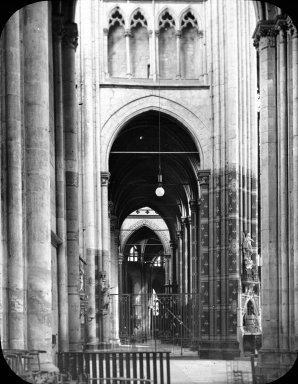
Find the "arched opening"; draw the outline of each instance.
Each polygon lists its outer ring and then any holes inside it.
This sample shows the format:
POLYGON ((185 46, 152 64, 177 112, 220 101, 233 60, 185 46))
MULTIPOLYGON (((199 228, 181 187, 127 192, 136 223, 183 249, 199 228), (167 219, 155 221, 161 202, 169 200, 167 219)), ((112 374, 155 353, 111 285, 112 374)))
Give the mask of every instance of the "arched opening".
POLYGON ((147 22, 143 14, 138 10, 132 17, 130 26, 131 30, 130 46, 131 58, 131 68, 132 76, 136 78, 148 78, 150 70, 149 39, 149 35, 147 27, 147 22))
POLYGON ((112 13, 109 20, 108 43, 108 71, 111 77, 126 77, 126 51, 125 40, 124 31, 125 33, 124 24, 124 20, 120 11, 117 7, 112 13))

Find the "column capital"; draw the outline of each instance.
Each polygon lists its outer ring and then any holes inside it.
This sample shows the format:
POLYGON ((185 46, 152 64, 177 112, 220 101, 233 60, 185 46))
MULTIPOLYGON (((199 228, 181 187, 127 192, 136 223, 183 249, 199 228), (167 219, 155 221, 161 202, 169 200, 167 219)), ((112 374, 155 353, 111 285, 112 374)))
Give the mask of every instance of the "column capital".
POLYGON ((258 22, 254 32, 253 34, 254 44, 254 45, 258 50, 261 39, 266 39, 267 42, 270 47, 275 47, 276 41, 276 36, 278 32, 277 33, 275 22, 266 20, 263 20, 258 22))
POLYGON ((177 30, 175 33, 175 35, 177 38, 181 38, 182 32, 181 34, 181 30, 177 30))
POLYGON ((153 31, 152 30, 148 30, 149 37, 152 37, 153 33, 153 31))
POLYGON ((176 237, 178 240, 182 238, 182 230, 177 230, 176 233, 176 237))
POLYGON ((198 36, 199 38, 203 38, 204 34, 204 31, 202 30, 198 30, 198 36))
POLYGON ((191 212, 194 213, 195 213, 197 209, 199 204, 198 201, 199 200, 190 200, 189 204, 190 206, 191 212))
POLYGON ((155 30, 155 36, 158 37, 160 33, 160 31, 159 30, 155 30))
POLYGON ((103 171, 101 173, 101 185, 104 186, 108 186, 110 177, 110 172, 104 171, 103 171))
POLYGON ((198 182, 199 180, 200 185, 204 185, 204 184, 208 185, 209 184, 209 180, 210 172, 209 170, 202 170, 198 172, 197 176, 198 182))
POLYGON ((75 51, 78 45, 78 30, 77 23, 76 23, 71 22, 69 23, 64 24, 63 30, 63 34, 62 41, 65 46, 72 48, 73 48, 75 51))
POLYGON ((297 34, 297 28, 294 24, 291 18, 288 16, 286 20, 288 25, 288 33, 293 37, 291 38, 296 38, 298 37, 297 34))
POLYGON ((109 31, 109 29, 107 28, 103 28, 103 32, 105 36, 107 36, 109 31))
POLYGON ((130 37, 131 35, 131 30, 129 29, 125 29, 124 36, 126 37, 130 37))
POLYGON ((175 250, 177 245, 176 242, 177 241, 172 240, 170 240, 169 245, 170 243, 170 247, 173 249, 171 250, 175 250))

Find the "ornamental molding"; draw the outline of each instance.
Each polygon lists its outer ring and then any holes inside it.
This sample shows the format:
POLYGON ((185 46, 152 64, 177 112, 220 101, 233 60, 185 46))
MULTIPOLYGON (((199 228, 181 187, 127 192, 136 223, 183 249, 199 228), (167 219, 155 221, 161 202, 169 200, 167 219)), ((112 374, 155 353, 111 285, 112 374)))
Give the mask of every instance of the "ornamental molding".
POLYGON ((101 171, 101 185, 104 186, 108 186, 110 177, 110 172, 103 171, 102 173, 101 171))

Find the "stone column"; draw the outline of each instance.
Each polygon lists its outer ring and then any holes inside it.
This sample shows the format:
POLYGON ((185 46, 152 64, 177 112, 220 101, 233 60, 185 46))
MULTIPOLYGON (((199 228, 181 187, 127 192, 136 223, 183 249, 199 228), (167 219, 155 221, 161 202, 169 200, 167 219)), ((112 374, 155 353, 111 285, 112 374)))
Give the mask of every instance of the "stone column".
POLYGON ((289 333, 288 302, 289 298, 288 283, 289 278, 288 271, 288 261, 286 255, 288 255, 288 235, 289 231, 288 224, 288 143, 288 131, 287 104, 288 100, 287 91, 287 26, 285 21, 281 20, 278 27, 279 33, 279 120, 279 136, 278 141, 280 161, 279 162, 278 187, 279 199, 279 238, 278 240, 280 249, 279 250, 281 257, 279 261, 279 279, 281 282, 279 289, 280 300, 279 298, 280 325, 280 347, 284 349, 288 349, 289 333))
POLYGON ((131 70, 131 61, 130 44, 131 30, 127 29, 128 30, 125 30, 126 48, 126 53, 127 71, 127 75, 130 79, 132 75, 131 70))
POLYGON ((187 293, 192 293, 191 288, 191 279, 192 255, 192 224, 191 217, 190 215, 187 219, 187 293))
POLYGON ((155 56, 156 74, 156 78, 159 79, 160 79, 160 72, 159 55, 159 38, 160 32, 161 31, 157 30, 155 32, 155 56))
POLYGON ((170 241, 171 255, 171 275, 170 275, 172 286, 172 292, 170 293, 176 293, 177 281, 177 261, 176 246, 176 242, 174 241, 170 241))
POLYGON ((123 261, 124 257, 122 253, 119 252, 118 257, 118 284, 119 294, 120 296, 123 292, 123 261))
POLYGON ((103 39, 104 37, 103 46, 103 53, 104 59, 103 57, 104 65, 104 76, 105 78, 109 78, 109 72, 108 63, 109 59, 108 54, 108 34, 109 30, 106 28, 104 28, 103 31, 103 39))
POLYGON ((76 108, 77 110, 75 71, 75 52, 77 45, 78 34, 77 29, 77 24, 73 23, 68 23, 64 25, 64 30, 62 50, 63 72, 63 95, 64 117, 65 163, 66 197, 66 215, 67 237, 67 253, 68 275, 68 294, 69 322, 69 350, 74 351, 81 350, 80 313, 80 298, 79 291, 80 287, 79 268, 79 212, 78 189, 78 144, 77 119, 76 108))
POLYGON ((6 97, 7 151, 7 172, 8 176, 7 180, 8 198, 8 218, 7 222, 8 242, 8 307, 9 319, 8 323, 9 329, 9 348, 16 349, 25 349, 25 329, 24 298, 24 256, 22 208, 22 140, 21 111, 20 52, 19 12, 16 12, 9 20, 5 28, 5 40, 6 48, 5 55, 6 77, 5 89, 6 97))
POLYGON ((56 228, 57 234, 62 241, 57 250, 58 276, 58 296, 59 326, 59 351, 68 351, 69 348, 68 319, 68 295, 67 283, 68 279, 67 267, 66 234, 65 199, 65 183, 64 142, 63 106, 62 71, 62 34, 63 32, 62 17, 56 15, 53 24, 53 52, 55 60, 54 63, 54 89, 55 111, 55 153, 56 175, 56 228))
POLYGON ((119 259, 118 252, 119 234, 119 230, 117 227, 117 216, 112 215, 110 219, 111 224, 111 228, 110 236, 111 242, 110 246, 111 250, 111 279, 110 283, 111 287, 111 307, 111 331, 110 340, 113 345, 120 345, 119 332, 119 284, 118 275, 119 259))
MULTIPOLYGON (((106 277, 105 281, 105 285, 108 287, 110 284, 110 224, 109 213, 108 190, 108 186, 109 182, 110 174, 109 172, 101 172, 101 176, 102 208, 101 212, 102 212, 102 248, 101 273, 106 277)), ((110 325, 109 316, 107 312, 102 311, 102 342, 109 343, 110 337, 110 325)))
POLYGON ((191 223, 192 221, 191 230, 191 249, 192 247, 191 254, 191 292, 195 294, 196 293, 198 288, 197 283, 198 279, 197 272, 198 274, 197 266, 198 252, 197 235, 198 231, 197 226, 198 204, 196 200, 191 200, 190 202, 191 216, 191 223))
POLYGON ((24 127, 26 135, 25 141, 26 177, 27 257, 27 281, 28 285, 27 308, 27 325, 28 349, 35 349, 44 350, 48 353, 41 354, 42 370, 50 370, 54 368, 51 355, 52 331, 51 324, 52 314, 51 269, 51 236, 50 219, 51 215, 50 204, 50 112, 49 63, 49 6, 47 2, 40 2, 23 7, 24 25, 23 40, 25 49, 24 54, 24 127))
MULTIPOLYGON (((293 224, 294 232, 298 227, 298 38, 297 27, 293 26, 292 31, 292 73, 293 95, 293 109, 292 107, 293 115, 292 114, 293 122, 293 145, 292 149, 293 163, 292 167, 293 167, 293 224)), ((294 279, 294 311, 293 315, 295 320, 294 321, 294 334, 297 335, 298 333, 298 296, 297 292, 298 282, 298 236, 294 234, 293 239, 293 249, 294 269, 293 273, 294 279)), ((296 346, 297 349, 297 343, 296 346)))
POLYGON ((188 274, 188 264, 187 266, 188 258, 188 245, 187 226, 187 218, 185 217, 181 219, 183 220, 182 238, 182 285, 182 291, 183 293, 187 293, 187 289, 188 279, 187 280, 188 274))
POLYGON ((181 37, 182 35, 180 30, 178 30, 175 35, 176 37, 176 48, 177 60, 176 75, 176 79, 181 79, 181 37))
POLYGON ((90 0, 85 0, 85 7, 82 7, 82 19, 90 21, 81 24, 81 38, 84 43, 84 54, 82 58, 81 57, 83 70, 82 79, 83 85, 84 107, 83 112, 84 125, 82 129, 83 154, 82 159, 83 167, 83 208, 84 242, 83 246, 85 250, 86 260, 86 291, 88 298, 88 308, 87 337, 87 349, 97 348, 98 340, 96 333, 96 315, 95 274, 96 242, 96 211, 95 188, 96 183, 95 140, 95 135, 96 121, 94 99, 95 78, 93 60, 94 55, 93 32, 91 20, 92 20, 92 9, 90 0))
POLYGON ((183 275, 182 276, 183 266, 183 255, 182 234, 182 230, 180 230, 176 232, 177 250, 177 277, 178 289, 178 293, 182 293, 183 292, 182 285, 183 279, 182 281, 183 275))

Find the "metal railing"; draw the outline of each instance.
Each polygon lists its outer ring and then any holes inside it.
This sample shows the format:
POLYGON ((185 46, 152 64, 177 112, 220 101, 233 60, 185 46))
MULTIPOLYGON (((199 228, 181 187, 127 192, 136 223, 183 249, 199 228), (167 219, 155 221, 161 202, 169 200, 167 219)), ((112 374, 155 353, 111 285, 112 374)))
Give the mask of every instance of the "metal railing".
POLYGON ((58 367, 61 373, 67 375, 70 379, 81 383, 96 384, 116 384, 123 383, 128 384, 135 383, 170 384, 171 380, 170 375, 170 352, 105 352, 94 351, 90 352, 58 352, 58 367))

